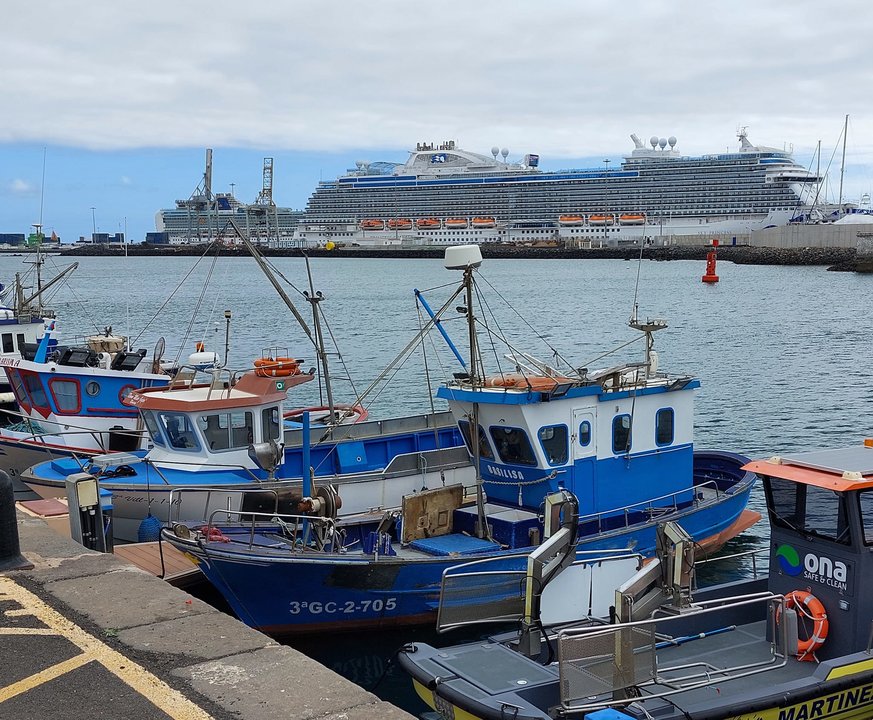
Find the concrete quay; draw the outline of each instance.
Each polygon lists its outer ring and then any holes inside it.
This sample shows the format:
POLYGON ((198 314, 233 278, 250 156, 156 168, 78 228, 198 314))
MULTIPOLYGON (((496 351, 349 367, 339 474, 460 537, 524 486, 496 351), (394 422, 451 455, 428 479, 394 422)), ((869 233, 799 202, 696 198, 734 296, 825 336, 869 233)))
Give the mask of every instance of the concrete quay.
POLYGON ((18 528, 22 555, 35 566, 29 570, 12 570, 0 576, 0 718, 38 717, 42 720, 150 719, 282 720, 414 720, 411 716, 293 649, 281 645, 218 610, 111 555, 92 552, 52 531, 42 520, 18 515, 18 528))

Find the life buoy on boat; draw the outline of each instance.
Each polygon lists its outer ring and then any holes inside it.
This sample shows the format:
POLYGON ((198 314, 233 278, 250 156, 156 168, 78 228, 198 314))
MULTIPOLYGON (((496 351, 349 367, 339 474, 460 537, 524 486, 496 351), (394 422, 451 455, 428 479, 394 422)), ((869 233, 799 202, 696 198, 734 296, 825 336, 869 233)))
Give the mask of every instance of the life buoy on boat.
POLYGON ((799 638, 797 658, 802 661, 814 661, 814 652, 823 646, 828 634, 829 624, 826 611, 820 600, 807 591, 796 590, 785 595, 785 609, 797 608, 798 613, 813 621, 813 631, 809 638, 805 639, 799 638))
POLYGON ((298 374, 300 373, 299 361, 293 358, 278 357, 276 358, 261 358, 254 361, 255 375, 259 377, 285 377, 298 374))

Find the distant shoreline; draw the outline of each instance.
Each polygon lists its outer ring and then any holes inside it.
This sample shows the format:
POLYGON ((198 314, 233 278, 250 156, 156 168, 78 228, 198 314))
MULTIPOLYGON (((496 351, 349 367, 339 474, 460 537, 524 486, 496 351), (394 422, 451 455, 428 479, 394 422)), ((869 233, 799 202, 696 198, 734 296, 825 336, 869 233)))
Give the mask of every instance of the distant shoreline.
MULTIPOLYGON (((743 246, 719 246, 717 259, 740 264, 798 266, 827 266, 831 270, 855 270, 856 250, 852 248, 794 248, 790 249, 743 246)), ((638 247, 588 249, 520 246, 499 244, 482 244, 483 257, 490 259, 546 259, 555 260, 598 259, 636 259, 641 255, 638 247)), ((311 257, 326 257, 369 259, 424 258, 443 258, 445 246, 408 248, 388 246, 384 247, 342 247, 331 250, 320 248, 306 249, 305 254, 311 257)), ((126 249, 130 257, 195 257, 216 252, 223 257, 248 257, 249 253, 244 248, 215 245, 162 245, 132 244, 126 249)), ((660 261, 683 260, 704 260, 712 246, 653 246, 643 248, 642 259, 660 261)), ((63 250, 62 255, 74 257, 108 257, 125 255, 123 248, 91 245, 63 250)), ((261 253, 269 257, 301 257, 305 252, 298 248, 264 248, 261 253)))

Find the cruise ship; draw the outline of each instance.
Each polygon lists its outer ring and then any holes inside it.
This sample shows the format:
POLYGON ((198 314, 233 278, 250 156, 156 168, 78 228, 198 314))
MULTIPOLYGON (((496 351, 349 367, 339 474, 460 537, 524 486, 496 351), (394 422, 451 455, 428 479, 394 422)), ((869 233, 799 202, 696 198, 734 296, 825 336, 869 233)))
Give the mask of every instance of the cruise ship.
POLYGON ((406 163, 360 162, 337 180, 320 182, 309 200, 295 237, 303 244, 324 244, 328 242, 367 245, 402 244, 440 244, 561 240, 583 246, 616 245, 635 242, 664 243, 672 236, 703 235, 725 238, 791 222, 814 199, 822 178, 795 163, 790 151, 751 144, 744 129, 738 132, 738 151, 699 156, 683 156, 676 148, 676 138, 651 137, 648 147, 635 135, 630 135, 635 147, 616 168, 607 160, 598 168, 546 172, 539 169, 539 156, 528 153, 520 163, 507 163, 508 151, 493 147, 489 156, 460 149, 454 141, 417 144, 406 163))
POLYGON ((277 206, 272 199, 273 158, 264 158, 263 187, 258 197, 253 204, 243 204, 231 193, 212 193, 212 150, 206 149, 206 168, 201 183, 188 199, 177 200, 174 208, 158 210, 155 220, 156 235, 149 234, 146 239, 173 244, 203 243, 215 241, 236 242, 242 232, 248 239, 260 244, 281 246, 293 243, 298 224, 304 215, 303 211, 277 206))

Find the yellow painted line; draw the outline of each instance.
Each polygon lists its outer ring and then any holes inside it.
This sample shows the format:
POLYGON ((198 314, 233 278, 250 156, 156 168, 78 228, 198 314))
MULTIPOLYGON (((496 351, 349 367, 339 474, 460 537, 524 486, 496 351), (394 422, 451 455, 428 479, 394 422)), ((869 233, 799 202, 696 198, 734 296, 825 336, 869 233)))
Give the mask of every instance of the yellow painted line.
POLYGON ((833 680, 873 669, 873 659, 869 659, 850 664, 833 668, 829 673, 826 679, 829 680, 833 680))
POLYGON ((12 684, 0 689, 0 703, 10 699, 57 678, 94 660, 90 655, 83 653, 57 664, 12 684))
MULTIPOLYGON (((67 673, 75 667, 63 668, 80 660, 78 667, 87 662, 96 661, 165 713, 176 720, 211 720, 211 716, 176 690, 131 660, 100 641, 50 607, 35 595, 17 584, 8 576, 0 576, 0 596, 9 596, 48 626, 53 633, 62 636, 77 646, 83 654, 8 687, 22 686, 22 682, 30 685, 25 689, 31 689, 59 675, 43 676, 59 668, 67 673)), ((7 690, 0 690, 0 704, 7 698, 2 694, 7 690)))
POLYGON ((7 628, 0 628, 0 636, 7 635, 44 635, 55 636, 59 634, 52 629, 42 628, 32 628, 11 627, 7 628))
POLYGON ((22 616, 33 615, 30 611, 26 609, 14 609, 3 612, 5 616, 13 617, 22 616))

